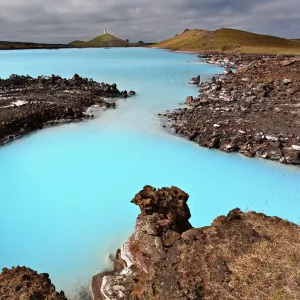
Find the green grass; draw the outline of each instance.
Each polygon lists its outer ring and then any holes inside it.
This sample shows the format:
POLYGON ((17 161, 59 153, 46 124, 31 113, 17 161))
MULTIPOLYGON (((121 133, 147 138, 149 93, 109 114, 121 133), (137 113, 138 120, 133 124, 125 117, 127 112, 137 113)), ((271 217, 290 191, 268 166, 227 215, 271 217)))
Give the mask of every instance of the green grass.
POLYGON ((287 39, 271 36, 257 34, 239 30, 223 28, 215 31, 197 30, 199 29, 192 30, 188 30, 172 38, 154 45, 153 47, 184 51, 192 51, 196 52, 205 51, 230 52, 251 53, 282 54, 290 54, 295 55, 300 54, 300 41, 287 39))

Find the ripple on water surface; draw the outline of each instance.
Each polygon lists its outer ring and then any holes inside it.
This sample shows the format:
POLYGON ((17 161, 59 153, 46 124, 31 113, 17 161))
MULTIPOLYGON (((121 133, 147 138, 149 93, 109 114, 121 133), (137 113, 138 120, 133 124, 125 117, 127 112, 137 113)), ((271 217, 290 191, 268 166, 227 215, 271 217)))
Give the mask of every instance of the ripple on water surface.
POLYGON ((129 201, 146 183, 158 187, 176 185, 190 194, 189 204, 192 212, 192 225, 197 226, 208 225, 215 217, 237 207, 247 210, 256 210, 299 222, 300 176, 299 169, 257 159, 249 159, 237 154, 229 154, 201 148, 190 142, 168 134, 160 128, 156 113, 175 108, 189 95, 196 95, 197 89, 187 84, 189 79, 198 74, 205 78, 223 70, 216 67, 198 63, 194 55, 174 53, 164 50, 140 49, 93 49, 46 51, 10 51, 0 52, 0 77, 6 77, 13 73, 35 75, 59 74, 69 78, 75 73, 110 83, 117 82, 121 89, 134 89, 139 94, 135 97, 119 103, 118 109, 105 112, 97 119, 79 124, 71 124, 44 130, 6 146, 0 149, 0 181, 1 185, 0 216, 0 266, 25 265, 42 272, 50 273, 57 287, 70 291, 75 281, 88 279, 96 272, 103 268, 109 251, 114 252, 129 235, 133 228, 138 211, 129 201))

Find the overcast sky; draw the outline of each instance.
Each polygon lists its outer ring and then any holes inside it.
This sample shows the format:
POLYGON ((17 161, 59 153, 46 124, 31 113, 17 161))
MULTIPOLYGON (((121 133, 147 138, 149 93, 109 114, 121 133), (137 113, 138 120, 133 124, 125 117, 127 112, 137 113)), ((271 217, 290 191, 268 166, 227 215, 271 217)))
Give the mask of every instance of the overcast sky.
POLYGON ((50 42, 69 42, 76 39, 87 40, 103 33, 103 28, 107 27, 109 33, 114 34, 119 37, 133 41, 159 41, 181 32, 186 28, 195 28, 212 30, 223 27, 228 27, 291 38, 300 38, 300 0, 157 0, 43 0, 0 0, 0 40, 50 42))

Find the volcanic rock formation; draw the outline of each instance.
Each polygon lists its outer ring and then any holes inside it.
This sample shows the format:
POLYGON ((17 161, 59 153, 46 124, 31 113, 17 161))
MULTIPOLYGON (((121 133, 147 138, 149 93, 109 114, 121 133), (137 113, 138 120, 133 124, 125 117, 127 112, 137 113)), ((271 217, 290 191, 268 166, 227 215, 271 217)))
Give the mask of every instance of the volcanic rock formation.
POLYGON ((49 76, 40 76, 36 78, 25 76, 12 75, 8 79, 0 80, 0 145, 4 144, 38 129, 52 125, 92 118, 94 115, 87 113, 87 109, 93 106, 105 109, 116 108, 116 98, 126 98, 131 95, 136 94, 132 91, 119 91, 116 84, 98 83, 91 79, 79 77, 76 73, 72 79, 65 79, 55 75, 49 76))
POLYGON ((116 254, 113 269, 95 276, 92 282, 93 295, 95 300, 142 299, 172 300, 195 299, 300 299, 299 281, 300 257, 300 230, 298 226, 275 217, 268 217, 264 215, 251 212, 243 213, 238 209, 233 210, 226 216, 221 216, 214 221, 211 226, 197 229, 191 227, 189 222, 190 212, 187 205, 188 195, 177 187, 157 189, 147 186, 131 201, 140 207, 141 213, 137 219, 135 231, 128 240, 116 254))
POLYGON ((0 275, 0 300, 67 300, 63 292, 57 292, 54 285, 52 284, 48 274, 39 274, 32 270, 25 267, 17 267, 10 269, 3 269, 0 275))
POLYGON ((234 64, 242 65, 243 58, 248 65, 241 68, 235 73, 229 72, 225 74, 213 77, 211 82, 199 84, 200 94, 198 98, 188 97, 186 102, 192 109, 181 108, 166 115, 175 133, 182 135, 204 147, 217 148, 227 152, 239 152, 244 155, 250 157, 256 156, 289 164, 300 164, 300 74, 300 59, 296 58, 270 57, 239 55, 231 55, 225 56, 221 54, 213 61, 222 65, 222 61, 228 65, 233 58, 234 64), (253 60, 249 65, 249 57, 253 60))

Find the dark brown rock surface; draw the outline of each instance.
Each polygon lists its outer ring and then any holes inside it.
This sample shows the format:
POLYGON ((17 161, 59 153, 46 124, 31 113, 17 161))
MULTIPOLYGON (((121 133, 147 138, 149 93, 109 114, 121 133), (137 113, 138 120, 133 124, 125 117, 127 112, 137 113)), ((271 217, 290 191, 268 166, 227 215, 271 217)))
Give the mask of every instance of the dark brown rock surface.
MULTIPOLYGON (((200 83, 200 98, 189 99, 190 108, 179 109, 168 114, 168 120, 175 133, 182 135, 204 147, 217 148, 227 152, 239 152, 249 157, 257 156, 263 158, 290 164, 300 164, 300 58, 262 58, 254 59, 251 63, 241 68, 235 73, 229 73, 214 77, 210 83, 200 83)), ((245 59, 249 63, 247 55, 245 59)))
POLYGON ((32 270, 25 267, 17 267, 10 269, 3 269, 0 275, 0 300, 67 300, 63 292, 57 292, 54 285, 52 284, 48 274, 39 274, 32 270))
POLYGON ((187 204, 188 195, 176 187, 157 189, 147 186, 131 201, 141 207, 141 213, 137 219, 135 231, 121 249, 117 251, 113 269, 93 277, 92 288, 95 300, 109 299, 113 300, 124 299, 136 300, 140 299, 175 300, 192 299, 196 300, 205 299, 299 299, 300 295, 299 271, 300 267, 300 230, 298 226, 275 217, 270 217, 252 212, 243 213, 238 209, 233 210, 226 216, 221 216, 214 221, 211 226, 197 229, 191 227, 188 221, 190 214, 187 204))
MULTIPOLYGON (((40 76, 36 78, 25 76, 12 75, 8 79, 0 80, 0 145, 2 145, 24 135, 47 126, 69 122, 78 121, 90 118, 94 116, 86 112, 88 108, 94 106, 105 109, 117 107, 115 103, 117 98, 128 98, 127 91, 118 91, 116 84, 99 83, 87 78, 83 78, 76 74, 70 79, 65 79, 55 75, 49 76, 40 76)), ((135 94, 132 91, 131 95, 135 94)))

